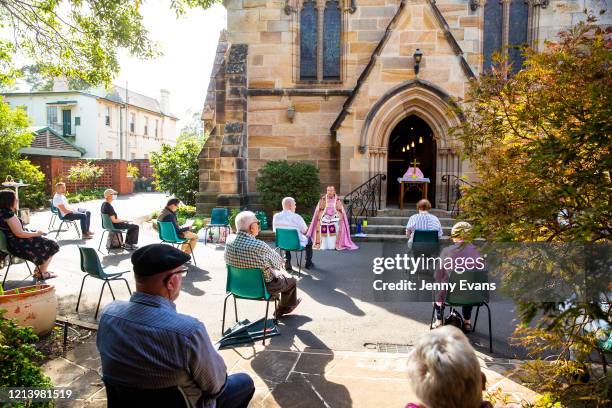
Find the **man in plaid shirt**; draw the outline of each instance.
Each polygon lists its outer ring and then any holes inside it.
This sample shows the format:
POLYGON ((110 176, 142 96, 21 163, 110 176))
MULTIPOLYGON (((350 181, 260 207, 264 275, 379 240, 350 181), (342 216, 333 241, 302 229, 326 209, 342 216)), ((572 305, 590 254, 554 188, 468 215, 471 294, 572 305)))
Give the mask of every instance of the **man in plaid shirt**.
POLYGON ((280 301, 275 314, 277 318, 294 310, 301 301, 297 296, 296 282, 295 278, 285 276, 279 271, 283 269, 284 260, 272 248, 262 241, 255 238, 260 231, 259 222, 252 211, 243 211, 236 216, 235 222, 238 233, 227 238, 225 252, 225 262, 231 266, 244 269, 253 268, 262 269, 267 289, 273 295, 280 293, 280 301))

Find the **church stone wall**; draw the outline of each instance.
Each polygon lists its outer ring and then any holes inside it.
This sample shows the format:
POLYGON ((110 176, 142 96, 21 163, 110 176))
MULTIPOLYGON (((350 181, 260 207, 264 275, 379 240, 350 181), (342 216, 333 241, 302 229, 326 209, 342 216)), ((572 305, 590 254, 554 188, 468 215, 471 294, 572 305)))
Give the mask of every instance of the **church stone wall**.
MULTIPOLYGON (((220 71, 214 73, 217 84, 216 98, 210 100, 214 113, 205 113, 213 120, 209 124, 215 135, 207 143, 201 154, 200 194, 208 200, 201 208, 213 206, 215 193, 217 205, 253 204, 257 199, 255 180, 258 171, 268 160, 310 161, 320 168, 322 184, 339 185, 340 194, 346 194, 376 172, 386 171, 385 146, 364 142, 362 133, 370 110, 395 87, 416 79, 434 87, 442 94, 461 102, 467 89, 469 77, 482 71, 484 8, 487 0, 355 0, 356 9, 350 10, 350 0, 342 0, 341 79, 332 81, 299 81, 299 12, 304 0, 223 0, 227 11, 227 60, 231 49, 244 46, 248 50, 241 75, 220 71), (414 74, 413 55, 417 47, 424 53, 418 78, 414 74), (341 111, 346 114, 334 132, 329 131, 341 111), (355 88, 358 88, 345 112, 343 106, 355 88), (290 108, 296 111, 292 121, 287 114, 290 108), (404 10, 393 20, 403 3, 404 10), (378 55, 373 54, 381 43, 378 55)), ((584 8, 598 15, 599 10, 609 8, 606 0, 527 0, 529 6, 528 39, 542 51, 545 39, 556 39, 559 30, 585 19, 584 8)), ((438 146, 445 146, 444 160, 452 156, 453 141, 448 140, 447 130, 454 120, 449 112, 446 123, 435 123, 438 146)), ((424 93, 418 97, 426 116, 428 107, 441 107, 441 99, 424 93)), ((612 24, 612 10, 598 16, 601 25, 612 24)), ((456 164, 461 174, 471 176, 470 163, 456 164)), ((323 13, 326 0, 316 0, 319 13, 323 13)), ((406 102, 406 111, 411 110, 411 103, 406 102)), ((501 0, 506 5, 515 0, 501 0)))

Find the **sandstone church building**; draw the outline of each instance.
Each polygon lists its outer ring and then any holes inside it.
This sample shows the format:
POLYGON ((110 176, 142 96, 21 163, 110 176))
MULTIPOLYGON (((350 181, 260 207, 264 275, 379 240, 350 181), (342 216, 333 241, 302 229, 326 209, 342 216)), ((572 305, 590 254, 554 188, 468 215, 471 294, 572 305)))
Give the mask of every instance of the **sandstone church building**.
MULTIPOLYGON (((508 46, 527 44, 542 51, 545 39, 555 39, 559 30, 585 19, 584 9, 598 11, 607 7, 605 0, 223 0, 227 11, 227 30, 221 33, 202 118, 210 135, 200 155, 200 188, 198 210, 205 213, 215 206, 256 206, 258 202, 255 180, 258 170, 269 160, 308 161, 319 167, 322 185, 335 185, 340 195, 345 195, 377 174, 386 174, 382 197, 382 207, 397 205, 399 193, 398 179, 415 160, 425 177, 432 179, 427 196, 435 207, 443 207, 447 204, 441 178, 447 174, 471 178, 470 165, 458 156, 456 143, 449 137, 449 129, 462 119, 455 108, 461 105, 471 79, 490 69, 494 52, 508 52, 514 68, 521 67, 521 54, 508 46)), ((610 11, 599 16, 599 24, 611 24, 610 11)))

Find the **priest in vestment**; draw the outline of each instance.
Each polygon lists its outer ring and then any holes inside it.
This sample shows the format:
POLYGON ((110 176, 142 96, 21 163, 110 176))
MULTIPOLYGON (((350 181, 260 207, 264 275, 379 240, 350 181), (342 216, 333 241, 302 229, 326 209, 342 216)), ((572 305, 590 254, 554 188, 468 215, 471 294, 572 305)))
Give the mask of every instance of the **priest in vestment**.
POLYGON ((319 201, 313 215, 312 221, 307 233, 312 240, 314 249, 327 250, 342 250, 347 249, 351 250, 359 248, 352 242, 350 235, 350 226, 342 203, 336 194, 334 186, 328 186, 326 193, 319 201))

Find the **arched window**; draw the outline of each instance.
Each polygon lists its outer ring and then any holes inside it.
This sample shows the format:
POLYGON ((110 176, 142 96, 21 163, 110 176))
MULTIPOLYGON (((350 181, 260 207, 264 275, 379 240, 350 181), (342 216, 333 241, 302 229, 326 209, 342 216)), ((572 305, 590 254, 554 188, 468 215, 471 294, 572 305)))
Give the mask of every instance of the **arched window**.
POLYGON ((527 43, 528 15, 528 5, 525 0, 511 0, 509 7, 509 24, 508 31, 509 61, 512 65, 512 71, 516 72, 521 69, 524 61, 521 50, 516 47, 523 47, 527 43))
POLYGON ((305 0, 300 15, 300 79, 305 80, 317 80, 317 71, 318 61, 317 57, 318 51, 318 11, 314 0, 305 0))
POLYGON ((341 12, 338 0, 327 0, 324 12, 323 35, 323 79, 340 79, 340 47, 341 25, 341 12))
POLYGON ((484 65, 483 69, 485 72, 490 70, 493 64, 492 57, 494 53, 507 52, 508 57, 508 61, 512 66, 512 71, 515 72, 521 69, 523 62, 521 51, 516 47, 521 47, 527 43, 527 36, 529 13, 529 6, 525 0, 487 0, 484 6, 484 25, 483 29, 484 33, 483 54, 484 65))

